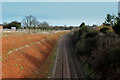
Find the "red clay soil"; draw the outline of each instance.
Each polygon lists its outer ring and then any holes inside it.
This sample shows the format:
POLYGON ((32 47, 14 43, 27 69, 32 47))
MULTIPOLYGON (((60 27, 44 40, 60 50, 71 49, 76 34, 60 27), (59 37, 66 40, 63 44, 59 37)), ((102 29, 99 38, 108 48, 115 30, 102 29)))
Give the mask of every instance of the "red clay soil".
POLYGON ((50 66, 52 62, 51 58, 48 57, 53 57, 52 54, 54 53, 51 53, 53 49, 53 47, 58 39, 59 39, 60 35, 64 34, 65 32, 58 33, 54 34, 46 34, 42 35, 38 34, 31 35, 29 34, 22 36, 5 37, 2 38, 2 52, 3 50, 2 57, 2 78, 45 78, 49 71, 50 66), (28 46, 21 49, 15 50, 17 51, 13 51, 14 49, 19 48, 26 45, 28 45, 28 46), (13 52, 9 54, 8 53, 11 49, 13 52), (36 43, 37 42, 39 43, 36 43))

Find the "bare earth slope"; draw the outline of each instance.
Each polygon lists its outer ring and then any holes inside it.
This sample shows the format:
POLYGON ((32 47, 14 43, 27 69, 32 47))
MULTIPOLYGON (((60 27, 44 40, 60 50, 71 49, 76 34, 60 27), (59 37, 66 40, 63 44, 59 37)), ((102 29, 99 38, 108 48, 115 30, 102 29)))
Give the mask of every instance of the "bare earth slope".
POLYGON ((3 46, 2 59, 1 58, 2 64, 2 77, 5 78, 45 78, 49 71, 50 65, 52 64, 52 60, 51 60, 53 56, 53 53, 51 53, 56 42, 62 34, 67 33, 65 32, 57 32, 59 33, 42 34, 31 34, 21 35, 9 36, 3 37, 3 43, 2 41, 3 46))

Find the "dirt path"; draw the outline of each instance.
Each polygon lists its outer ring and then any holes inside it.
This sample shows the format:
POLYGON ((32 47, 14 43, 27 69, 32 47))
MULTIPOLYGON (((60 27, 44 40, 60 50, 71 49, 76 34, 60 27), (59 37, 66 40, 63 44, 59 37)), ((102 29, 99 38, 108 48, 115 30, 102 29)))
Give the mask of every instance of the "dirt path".
POLYGON ((72 45, 70 38, 70 34, 68 33, 66 34, 59 40, 58 49, 56 53, 56 58, 51 72, 51 76, 49 77, 54 78, 61 78, 59 79, 66 78, 70 78, 72 80, 74 78, 78 79, 76 80, 83 78, 85 79, 85 76, 83 71, 81 67, 81 64, 79 59, 75 53, 73 48, 72 45))

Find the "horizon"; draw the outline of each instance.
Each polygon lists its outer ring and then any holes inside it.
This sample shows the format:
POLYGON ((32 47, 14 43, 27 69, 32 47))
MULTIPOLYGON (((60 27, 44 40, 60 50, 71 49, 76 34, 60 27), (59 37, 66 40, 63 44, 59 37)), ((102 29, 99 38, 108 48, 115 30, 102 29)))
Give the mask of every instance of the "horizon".
POLYGON ((88 25, 93 25, 93 24, 97 25, 101 25, 105 19, 107 13, 108 14, 113 14, 117 15, 118 11, 118 3, 116 2, 71 2, 73 3, 69 2, 2 2, 2 15, 3 13, 2 19, 2 23, 5 22, 10 23, 12 21, 16 21, 21 22, 24 17, 30 15, 31 13, 31 15, 36 17, 38 21, 42 22, 45 21, 49 23, 51 25, 57 25, 55 26, 61 25, 74 26, 72 25, 78 26, 83 22, 84 22, 88 25))

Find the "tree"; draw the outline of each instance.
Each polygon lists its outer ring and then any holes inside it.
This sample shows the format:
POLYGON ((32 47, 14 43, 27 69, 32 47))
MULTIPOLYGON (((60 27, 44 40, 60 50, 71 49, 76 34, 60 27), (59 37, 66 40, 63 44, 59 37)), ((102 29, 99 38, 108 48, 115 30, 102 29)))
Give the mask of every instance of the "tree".
POLYGON ((97 25, 93 24, 92 27, 97 27, 97 25))
POLYGON ((34 27, 36 28, 39 23, 35 17, 34 16, 32 22, 34 27))
POLYGON ((115 33, 120 34, 120 20, 117 16, 117 21, 112 27, 115 32, 115 33))
POLYGON ((7 24, 3 24, 3 27, 6 28, 11 29, 11 27, 16 27, 16 29, 20 29, 21 27, 21 23, 16 21, 12 21, 12 22, 7 24))
POLYGON ((105 22, 103 24, 108 26, 112 26, 112 27, 115 32, 115 33, 120 34, 120 21, 119 17, 117 17, 113 14, 114 15, 108 14, 107 15, 106 19, 105 17, 105 22))
POLYGON ((118 65, 120 66, 120 47, 116 46, 111 49, 109 54, 110 60, 113 64, 118 65))
POLYGON ((48 29, 49 28, 49 24, 47 22, 43 22, 39 24, 38 27, 38 28, 43 29, 48 29))
POLYGON ((27 16, 24 18, 23 18, 22 22, 24 26, 24 27, 29 28, 36 27, 38 25, 38 21, 37 20, 34 16, 30 15, 28 16, 27 16))
POLYGON ((113 13, 113 15, 109 14, 108 13, 105 19, 105 22, 103 24, 107 26, 113 26, 116 22, 116 17, 113 13))
POLYGON ((73 26, 69 26, 69 30, 72 30, 74 27, 73 26))
POLYGON ((8 24, 7 22, 3 22, 3 24, 4 26, 8 24))
POLYGON ((83 21, 79 27, 81 27, 85 26, 85 23, 83 21))
POLYGON ((105 34, 110 30, 110 27, 108 26, 106 26, 102 28, 101 27, 100 32, 101 32, 105 34))
POLYGON ((26 18, 23 18, 22 22, 25 28, 28 28, 29 23, 28 22, 28 16, 24 17, 26 18))

